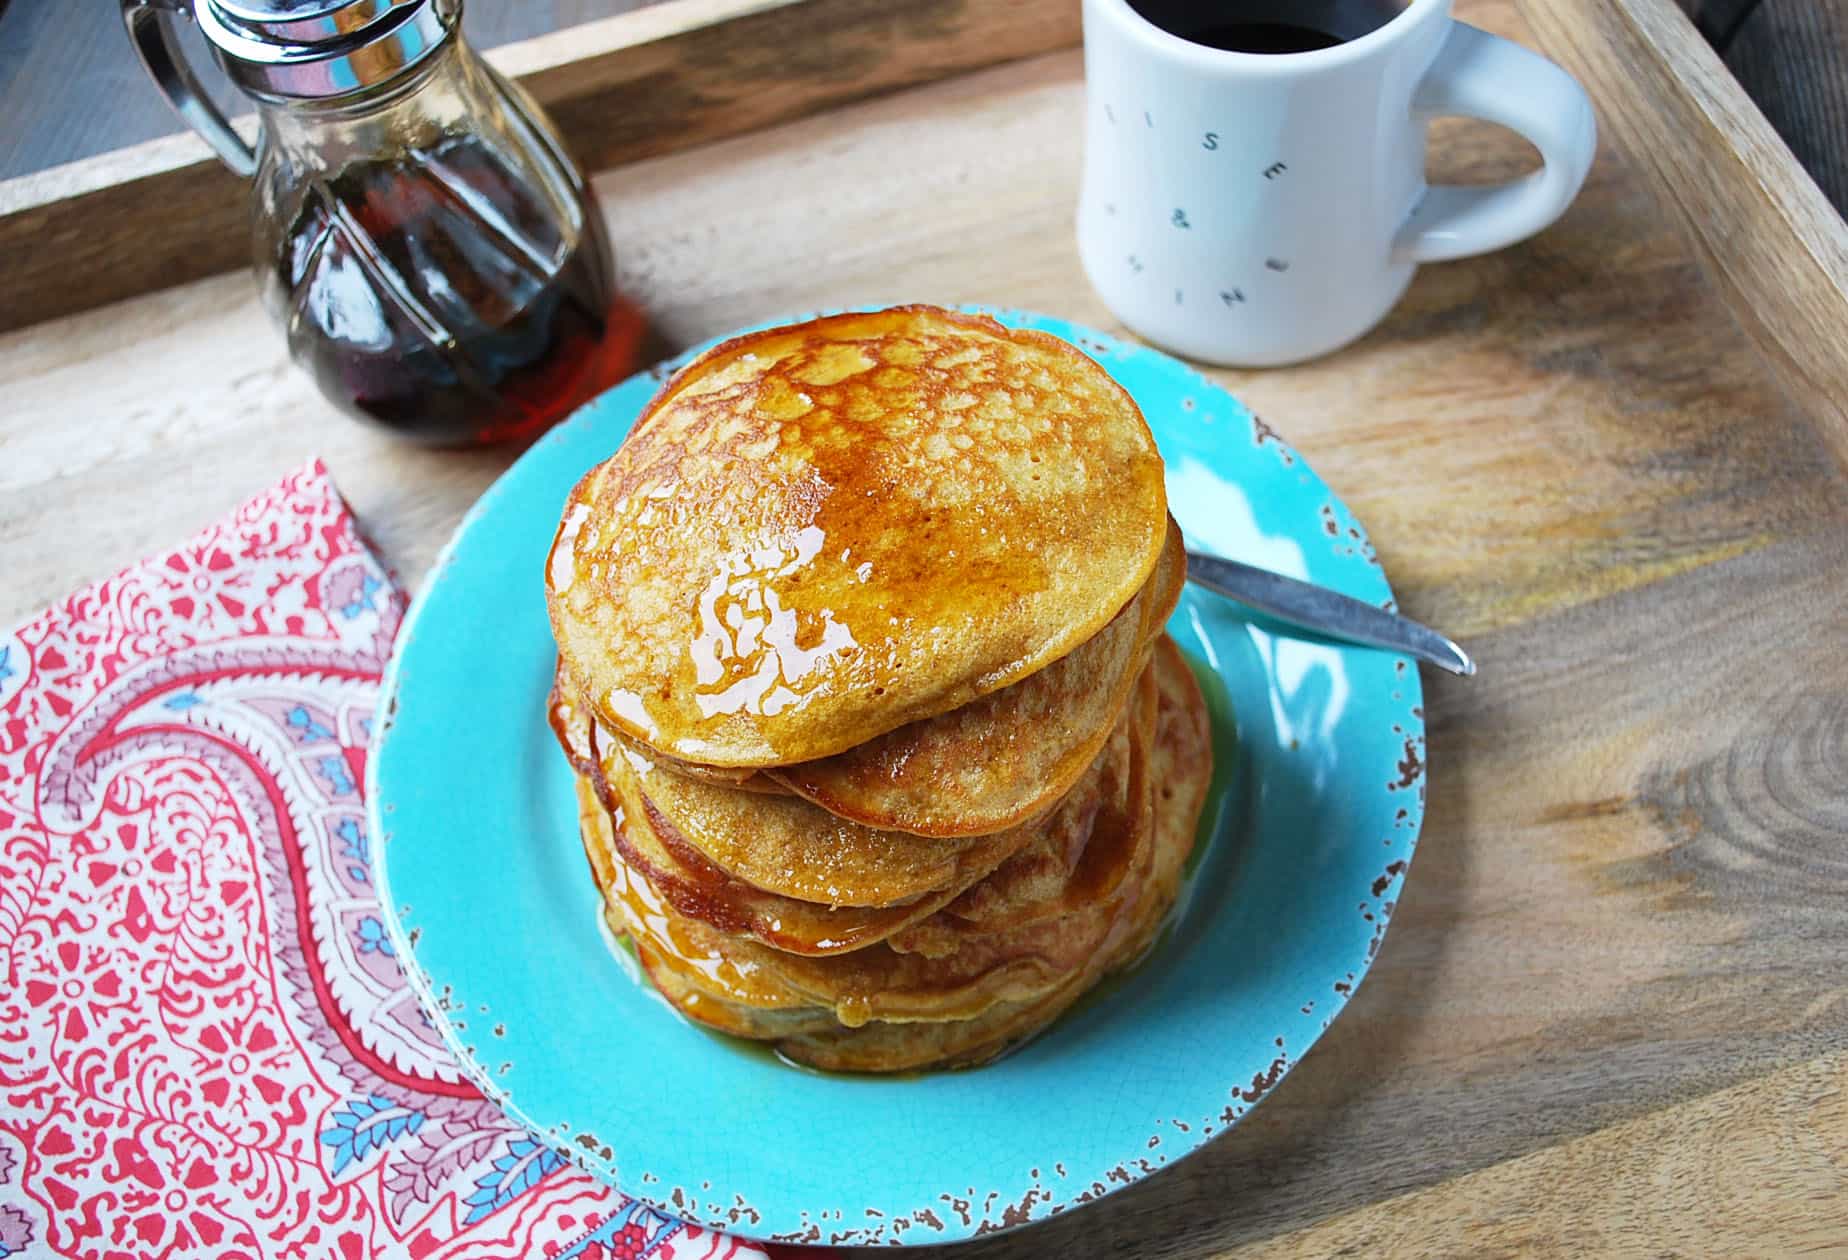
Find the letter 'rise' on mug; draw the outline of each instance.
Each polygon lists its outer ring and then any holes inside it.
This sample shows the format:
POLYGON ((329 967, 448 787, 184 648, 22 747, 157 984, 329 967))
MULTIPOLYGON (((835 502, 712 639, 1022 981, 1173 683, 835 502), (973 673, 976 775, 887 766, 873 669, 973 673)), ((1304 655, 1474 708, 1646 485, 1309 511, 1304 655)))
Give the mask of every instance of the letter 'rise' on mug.
POLYGON ((1452 19, 1448 0, 1228 0, 1212 6, 1181 0, 1083 0, 1087 135, 1077 224, 1081 260, 1095 288, 1120 320, 1147 339, 1184 356, 1222 365, 1265 366, 1296 362, 1333 351, 1372 329, 1403 294, 1418 264, 1493 251, 1536 233, 1561 215, 1585 180, 1597 143, 1591 103, 1578 83, 1553 63, 1519 46, 1452 19), (1427 186, 1424 175, 1427 121, 1446 114, 1481 118, 1509 128, 1535 144, 1545 165, 1509 184, 1485 187, 1427 186))

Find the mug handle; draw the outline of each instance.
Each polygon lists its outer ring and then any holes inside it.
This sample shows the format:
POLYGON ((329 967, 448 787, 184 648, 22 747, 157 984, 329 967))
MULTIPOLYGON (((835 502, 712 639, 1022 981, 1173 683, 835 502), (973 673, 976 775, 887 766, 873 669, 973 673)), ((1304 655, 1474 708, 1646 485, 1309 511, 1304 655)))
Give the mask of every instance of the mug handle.
POLYGON ((1536 233, 1557 220, 1580 190, 1596 152, 1596 126, 1591 103, 1583 87, 1560 67, 1534 52, 1464 23, 1452 22, 1443 44, 1413 96, 1412 115, 1417 122, 1443 116, 1463 116, 1497 123, 1523 136, 1537 148, 1544 162, 1542 169, 1509 183, 1487 187, 1431 185, 1399 231, 1392 248, 1395 262, 1425 262, 1455 259, 1496 250, 1536 233))

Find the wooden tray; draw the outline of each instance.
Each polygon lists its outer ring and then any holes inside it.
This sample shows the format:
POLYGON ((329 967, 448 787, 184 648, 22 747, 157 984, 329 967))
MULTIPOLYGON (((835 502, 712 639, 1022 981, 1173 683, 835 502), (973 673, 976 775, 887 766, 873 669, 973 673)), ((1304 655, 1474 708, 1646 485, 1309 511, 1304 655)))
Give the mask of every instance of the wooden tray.
MULTIPOLYGON (((957 1257, 1054 1254, 1762 1254, 1839 1245, 1848 1235, 1848 1007, 1840 979, 1848 878, 1848 420, 1848 233, 1668 0, 1459 0, 1461 16, 1555 55, 1592 88, 1607 139, 1584 195, 1556 228, 1511 251, 1425 269, 1392 319, 1355 348, 1301 369, 1214 373, 1292 440, 1366 523, 1407 610, 1460 636, 1483 664, 1476 681, 1429 678, 1430 807, 1424 843, 1376 968, 1344 1016, 1264 1107, 1198 1157, 1096 1206, 1023 1233, 958 1248, 957 1257)), ((506 51, 593 159, 625 282, 677 344, 777 313, 885 299, 998 302, 1114 326, 1081 277, 1071 233, 1082 96, 1074 3, 685 0, 506 51)), ((10 621, 211 518, 300 461, 323 455, 389 562, 415 587, 444 536, 510 456, 409 451, 337 417, 293 368, 241 272, 159 287, 238 260, 239 192, 183 137, 0 187, 0 306, 15 323, 67 312, 0 337, 0 622, 10 621)), ((1434 150, 1444 178, 1499 178, 1528 161, 1518 142, 1488 128, 1449 127, 1434 150)))

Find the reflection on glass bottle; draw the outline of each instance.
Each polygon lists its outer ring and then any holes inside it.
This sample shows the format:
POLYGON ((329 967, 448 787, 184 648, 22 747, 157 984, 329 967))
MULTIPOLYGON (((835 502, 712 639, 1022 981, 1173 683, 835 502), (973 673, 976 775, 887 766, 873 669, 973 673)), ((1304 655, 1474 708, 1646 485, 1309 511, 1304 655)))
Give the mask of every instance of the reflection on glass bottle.
POLYGON ((513 96, 457 40, 393 100, 354 110, 305 113, 299 106, 265 124, 258 202, 276 216, 257 233, 266 299, 286 330, 292 354, 332 401, 405 436, 438 445, 533 436, 590 396, 634 371, 642 330, 639 312, 612 292, 609 247, 590 191, 513 96))
POLYGON ((286 333, 291 352, 328 398, 348 412, 414 440, 440 445, 527 439, 635 369, 644 330, 639 310, 615 293, 609 246, 593 196, 532 102, 477 57, 459 31, 460 0, 192 0, 192 4, 122 0, 136 49, 166 94, 236 172, 254 174, 254 261, 266 305, 286 333), (258 103, 261 127, 255 154, 200 95, 173 33, 182 14, 195 17, 224 70, 258 103))

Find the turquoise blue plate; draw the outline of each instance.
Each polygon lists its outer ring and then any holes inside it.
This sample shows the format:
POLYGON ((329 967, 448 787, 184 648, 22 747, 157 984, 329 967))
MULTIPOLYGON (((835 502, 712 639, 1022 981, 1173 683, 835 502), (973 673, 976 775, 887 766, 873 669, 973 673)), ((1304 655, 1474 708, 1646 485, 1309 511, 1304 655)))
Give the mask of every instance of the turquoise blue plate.
MULTIPOLYGON (((1106 1195, 1190 1154, 1249 1112, 1312 1045, 1353 993, 1380 943, 1422 821, 1424 732, 1418 671, 1406 658, 1283 635, 1230 604, 1189 588, 1169 627, 1197 667, 1214 708, 1220 763, 1187 893, 1158 947, 1128 982, 1110 982, 1042 1036, 998 1062, 973 1070, 886 1079, 811 1074, 684 1023, 628 972, 599 927, 597 903, 577 837, 571 776, 543 718, 554 655, 541 593, 541 568, 568 488, 615 447, 659 384, 659 373, 637 376, 594 401, 528 451, 477 503, 440 559, 401 631, 369 773, 374 855, 394 947, 454 1051, 484 1092, 586 1169, 672 1215, 764 1240, 936 1243, 1043 1219, 1106 1195)), ((1299 456, 1228 394, 1171 357, 1042 315, 990 311, 1004 322, 1062 335, 1099 360, 1139 401, 1167 461, 1170 506, 1193 544, 1389 606, 1392 593, 1358 522, 1299 456)))

